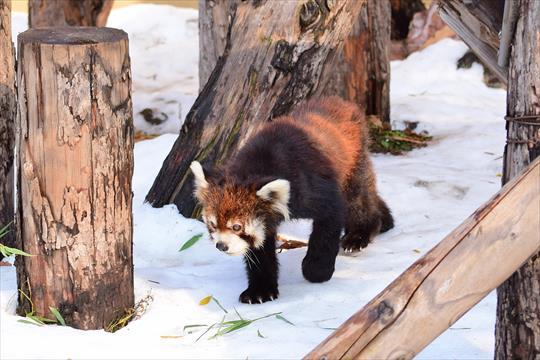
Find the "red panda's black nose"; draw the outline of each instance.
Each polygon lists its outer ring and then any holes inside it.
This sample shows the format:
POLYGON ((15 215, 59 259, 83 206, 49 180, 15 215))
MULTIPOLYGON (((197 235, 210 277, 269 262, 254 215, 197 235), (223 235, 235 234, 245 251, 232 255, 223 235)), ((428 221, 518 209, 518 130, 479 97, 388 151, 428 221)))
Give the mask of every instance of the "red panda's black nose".
POLYGON ((221 251, 226 252, 228 250, 228 246, 223 242, 217 242, 216 244, 216 248, 220 250, 221 251))

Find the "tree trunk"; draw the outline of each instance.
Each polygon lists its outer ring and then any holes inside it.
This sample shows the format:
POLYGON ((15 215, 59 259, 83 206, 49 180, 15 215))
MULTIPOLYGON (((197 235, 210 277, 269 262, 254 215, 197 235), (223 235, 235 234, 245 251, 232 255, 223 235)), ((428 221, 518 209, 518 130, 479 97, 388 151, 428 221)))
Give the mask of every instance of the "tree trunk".
POLYGON ((311 0, 306 2, 285 1, 278 8, 270 1, 242 2, 233 7, 224 52, 218 61, 209 79, 187 116, 179 137, 165 161, 146 199, 155 207, 174 202, 185 216, 198 216, 192 193, 192 182, 188 167, 193 160, 209 163, 219 164, 236 151, 241 140, 245 138, 263 122, 286 113, 295 105, 309 97, 322 95, 333 71, 337 68, 344 42, 353 32, 354 23, 360 16, 366 1, 319 1, 311 0))
POLYGON ((202 90, 225 48, 228 27, 230 22, 230 16, 234 8, 239 0, 199 0, 199 89, 202 90))
POLYGON ((96 26, 101 27, 106 25, 107 19, 113 4, 113 0, 29 0, 28 4, 29 10, 29 28, 40 27, 77 26, 96 26))
MULTIPOLYGON (((503 184, 517 175, 540 154, 540 75, 540 2, 533 0, 519 0, 519 17, 515 33, 509 67, 507 105, 507 143, 504 156, 503 184)), ((495 359, 540 359, 540 253, 538 253, 498 288, 495 359)), ((536 205, 540 214, 540 204, 536 205)), ((537 231, 538 240, 540 243, 540 235, 537 231)))
MULTIPOLYGON (((390 43, 390 5, 389 1, 367 0, 367 6, 363 7, 358 17, 353 21, 352 30, 346 37, 345 44, 338 52, 339 60, 335 62, 335 68, 328 68, 328 73, 322 75, 323 81, 320 91, 320 95, 336 95, 358 104, 365 109, 367 115, 375 115, 388 125, 390 121, 389 85, 390 76, 388 50, 390 43)), ((211 72, 225 48, 227 30, 231 14, 238 1, 218 0, 201 0, 199 4, 199 77, 201 90, 206 83, 211 72)))
POLYGON ((389 1, 367 0, 358 17, 353 21, 352 30, 346 37, 343 48, 337 52, 339 60, 335 64, 334 68, 326 68, 327 72, 322 74, 321 91, 323 95, 336 95, 353 102, 365 109, 366 115, 375 115, 385 124, 390 125, 390 104, 389 97, 390 73, 389 56, 388 52, 390 44, 390 5, 389 1))
POLYGON ((50 316, 49 306, 56 307, 70 326, 83 329, 101 329, 134 305, 132 249, 132 209, 133 135, 130 64, 127 33, 116 29, 66 27, 51 29, 32 29, 18 36, 18 87, 20 124, 17 129, 16 151, 18 158, 16 179, 18 183, 17 229, 24 251, 36 256, 17 259, 18 288, 33 300, 31 305, 23 295, 19 297, 18 313, 23 315, 33 310, 39 315, 50 316))
MULTIPOLYGON (((14 132, 16 109, 15 76, 15 70, 14 51, 12 39, 11 22, 11 0, 0 0, 0 54, 3 54, 0 58, 0 228, 12 222, 14 217, 13 198, 13 191, 14 187, 13 180, 13 158, 14 132)), ((0 241, 7 246, 14 246, 14 232, 10 230, 0 241)), ((0 253, 0 260, 4 257, 0 253)))

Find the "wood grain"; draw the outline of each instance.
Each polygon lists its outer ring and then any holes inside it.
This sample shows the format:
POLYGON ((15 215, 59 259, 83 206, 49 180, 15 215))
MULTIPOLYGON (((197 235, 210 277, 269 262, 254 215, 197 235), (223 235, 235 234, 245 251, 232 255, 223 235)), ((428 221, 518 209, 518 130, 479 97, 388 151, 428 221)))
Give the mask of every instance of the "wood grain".
POLYGON ((21 296, 19 302, 18 313, 23 315, 33 308, 38 315, 50 316, 49 306, 57 307, 69 325, 83 329, 100 329, 134 304, 132 249, 132 197, 131 182, 133 170, 133 135, 130 64, 127 34, 116 29, 72 27, 52 29, 32 29, 19 35, 18 46, 19 119, 16 142, 18 193, 17 223, 23 249, 34 257, 17 259, 18 288, 32 298, 33 306, 21 296), (100 42, 95 39, 104 39, 109 41, 100 42))
POLYGON ((539 215, 540 193, 540 159, 538 159, 520 176, 512 181, 446 237, 428 253, 416 262, 362 309, 349 319, 310 353, 306 355, 306 359, 326 359, 351 358, 374 359, 410 359, 456 321, 468 310, 499 285, 540 249, 540 219, 539 215))
MULTIPOLYGON (((521 0, 514 3, 519 13, 511 48, 507 102, 508 116, 516 120, 507 122, 507 143, 504 153, 503 183, 509 182, 540 156, 540 2, 533 0, 521 0), (515 118, 524 115, 530 116, 520 120, 515 118)), ((497 289, 498 300, 497 311, 495 358, 500 360, 505 359, 532 359, 536 360, 540 358, 540 252, 537 253, 497 289)), ((536 205, 537 217, 540 218, 540 203, 537 199, 536 205)), ((540 234, 540 226, 535 229, 540 234)), ((533 202, 534 198, 526 200, 533 202)))
POLYGON ((498 60, 499 38, 498 34, 501 30, 504 7, 504 0, 479 0, 475 1, 457 0, 445 0, 438 2, 440 16, 460 37, 471 49, 478 57, 497 77, 502 83, 507 84, 507 68, 498 65, 498 60))
MULTIPOLYGON (((14 215, 14 209, 13 198, 14 194, 13 169, 13 163, 14 159, 13 155, 16 106, 15 77, 15 66, 14 49, 12 41, 11 18, 11 0, 0 0, 0 109, 0 228, 7 225, 13 221, 14 215)), ((10 246, 14 246, 15 232, 11 231, 0 240, 4 244, 10 246)))

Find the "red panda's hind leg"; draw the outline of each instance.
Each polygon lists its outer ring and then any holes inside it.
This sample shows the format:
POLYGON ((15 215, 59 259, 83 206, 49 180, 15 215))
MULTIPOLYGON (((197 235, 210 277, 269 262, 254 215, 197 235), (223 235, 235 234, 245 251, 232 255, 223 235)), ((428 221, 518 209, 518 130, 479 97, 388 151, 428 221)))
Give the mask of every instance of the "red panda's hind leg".
POLYGON ((342 239, 342 247, 347 252, 354 252, 366 247, 377 234, 388 230, 393 227, 393 219, 389 209, 383 200, 378 196, 375 184, 375 178, 369 158, 365 155, 351 176, 345 189, 345 195, 347 203, 347 209, 345 233, 342 239))

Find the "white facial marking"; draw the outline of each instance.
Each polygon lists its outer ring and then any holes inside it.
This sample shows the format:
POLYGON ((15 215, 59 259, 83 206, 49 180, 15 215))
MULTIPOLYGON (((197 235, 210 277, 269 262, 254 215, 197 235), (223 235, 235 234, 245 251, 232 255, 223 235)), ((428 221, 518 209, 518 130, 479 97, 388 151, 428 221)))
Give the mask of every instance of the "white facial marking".
POLYGON ((253 247, 255 248, 259 248, 263 246, 265 238, 265 225, 263 221, 257 218, 256 218, 246 222, 244 232, 248 235, 252 236, 254 238, 254 242, 253 247))
POLYGON ((256 195, 263 199, 272 201, 272 206, 276 211, 280 213, 284 216, 285 220, 289 220, 289 213, 288 204, 290 196, 290 185, 289 181, 282 179, 278 179, 270 182, 257 191, 256 195))
POLYGON ((197 199, 201 200, 201 192, 207 189, 209 185, 205 178, 204 172, 202 167, 200 163, 196 161, 193 161, 190 166, 190 168, 193 173, 195 178, 194 187, 194 194, 197 198, 197 199))
POLYGON ((229 255, 244 255, 249 248, 249 244, 241 238, 235 234, 229 231, 222 232, 214 232, 214 243, 223 242, 229 249, 225 252, 229 255))

